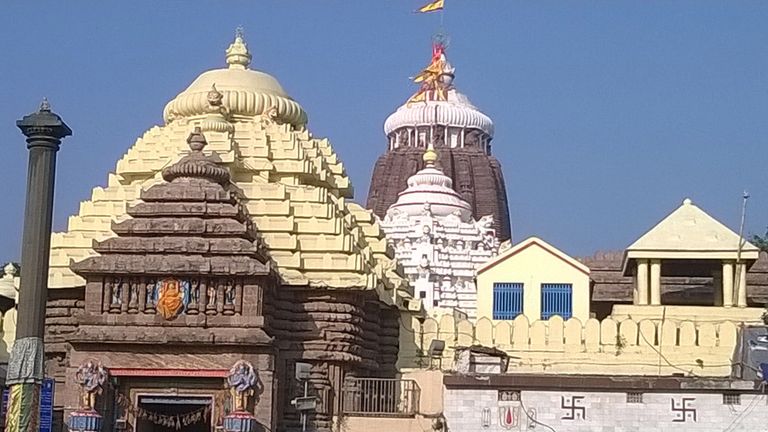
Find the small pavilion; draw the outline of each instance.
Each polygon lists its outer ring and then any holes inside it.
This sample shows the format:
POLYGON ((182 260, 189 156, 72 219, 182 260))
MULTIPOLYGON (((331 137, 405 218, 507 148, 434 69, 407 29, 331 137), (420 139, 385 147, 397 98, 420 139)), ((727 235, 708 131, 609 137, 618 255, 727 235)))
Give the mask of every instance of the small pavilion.
MULTIPOLYGON (((626 249, 623 261, 623 275, 634 277, 633 302, 635 306, 681 306, 677 305, 662 305, 662 278, 711 278, 714 297, 710 306, 747 308, 747 271, 758 259, 759 249, 694 204, 690 199, 684 199, 683 204, 626 249)), ((627 306, 616 306, 621 309, 627 306)))

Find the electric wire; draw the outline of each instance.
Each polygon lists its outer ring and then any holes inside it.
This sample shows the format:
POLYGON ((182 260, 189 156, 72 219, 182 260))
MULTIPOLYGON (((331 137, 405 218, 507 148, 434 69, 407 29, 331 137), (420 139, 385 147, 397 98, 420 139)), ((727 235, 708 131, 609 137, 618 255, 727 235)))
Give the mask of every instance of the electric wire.
POLYGON ((557 430, 551 426, 548 425, 537 420, 529 414, 527 409, 524 404, 522 400, 522 394, 521 392, 520 399, 520 404, 523 411, 528 419, 537 424, 547 428, 552 432, 557 432, 557 430))
MULTIPOLYGON (((741 413, 734 418, 731 422, 722 432, 730 432, 734 431, 733 427, 737 426, 744 419, 746 415, 751 413, 757 406, 757 402, 762 401, 765 395, 766 394, 762 393, 763 394, 756 395, 750 403, 748 407, 744 409, 741 413)), ((761 382, 759 390, 763 393, 765 389, 765 382, 761 382)))

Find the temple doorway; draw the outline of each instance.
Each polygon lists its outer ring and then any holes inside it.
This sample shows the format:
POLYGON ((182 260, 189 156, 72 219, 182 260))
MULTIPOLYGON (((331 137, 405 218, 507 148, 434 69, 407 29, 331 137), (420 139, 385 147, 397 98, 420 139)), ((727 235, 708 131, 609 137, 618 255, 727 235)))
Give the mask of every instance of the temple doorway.
POLYGON ((137 406, 141 412, 147 413, 137 420, 135 432, 210 432, 212 428, 212 414, 211 410, 213 402, 212 397, 202 396, 189 396, 181 395, 177 396, 161 395, 139 395, 137 406))

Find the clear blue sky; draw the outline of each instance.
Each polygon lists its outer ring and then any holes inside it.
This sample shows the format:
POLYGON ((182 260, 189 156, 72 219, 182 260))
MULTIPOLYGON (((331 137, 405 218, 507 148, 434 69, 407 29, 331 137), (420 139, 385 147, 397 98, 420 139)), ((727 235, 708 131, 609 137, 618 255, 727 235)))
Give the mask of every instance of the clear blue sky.
MULTIPOLYGON (((448 0, 445 23, 451 38, 449 58, 457 69, 456 85, 496 122, 494 149, 504 168, 515 239, 538 235, 574 255, 587 255, 599 250, 624 248, 688 197, 734 229, 738 227, 742 189, 750 192, 747 232, 763 233, 768 221, 768 117, 768 1, 574 1, 448 0)), ((76 133, 65 141, 59 154, 54 228, 60 231, 95 185, 104 185, 118 158, 152 125, 162 123, 162 107, 204 70, 223 66, 223 51, 231 41, 235 27, 242 24, 254 58, 252 66, 276 76, 287 91, 307 109, 313 134, 330 138, 356 188, 356 200, 364 203, 374 159, 385 149, 382 122, 414 90, 408 79, 428 61, 430 37, 439 24, 439 15, 414 15, 419 0, 339 1, 255 0, 229 1, 33 2, 7 2, 0 13, 0 138, 3 154, 0 164, 3 204, 0 214, 0 261, 19 259, 20 252, 27 152, 14 120, 34 110, 44 95, 76 133)))

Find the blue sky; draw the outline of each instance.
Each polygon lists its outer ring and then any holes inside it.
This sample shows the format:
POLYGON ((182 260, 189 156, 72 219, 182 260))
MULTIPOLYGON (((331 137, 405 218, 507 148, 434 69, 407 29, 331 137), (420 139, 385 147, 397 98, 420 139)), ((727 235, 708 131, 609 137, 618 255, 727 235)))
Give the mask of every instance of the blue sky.
MULTIPOLYGON (((747 232, 763 233, 768 222, 768 171, 765 160, 768 135, 768 1, 576 1, 448 0, 444 26, 452 38, 448 57, 457 69, 456 86, 496 122, 494 151, 504 168, 515 240, 536 234, 575 256, 625 247, 690 196, 700 207, 737 230, 743 189, 750 191, 747 232)), ((151 126, 162 122, 163 106, 204 70, 223 66, 223 53, 239 24, 244 26, 255 67, 274 75, 309 114, 311 132, 330 138, 356 188, 356 200, 364 203, 374 159, 385 150, 382 121, 414 91, 408 79, 429 60, 431 34, 438 28, 439 15, 413 15, 419 0, 341 1, 253 0, 231 1, 33 2, 7 2, 0 12, 0 139, 3 151, 0 167, 4 206, 0 216, 0 261, 17 260, 20 254, 27 151, 14 121, 34 110, 44 95, 75 131, 59 152, 54 228, 61 231, 94 186, 104 185, 118 158, 151 126)))

